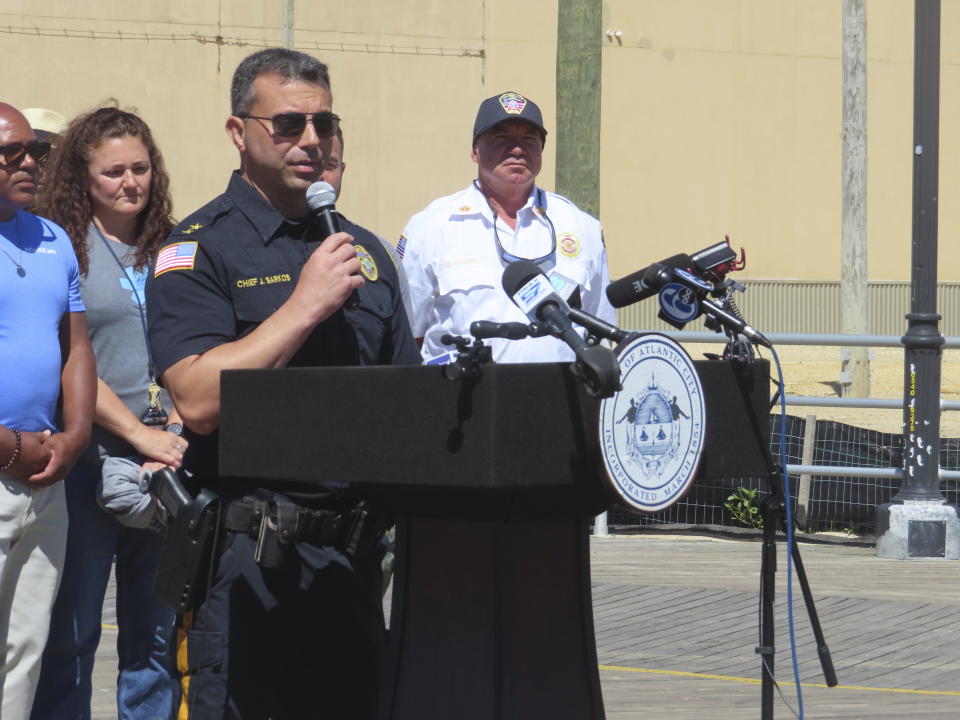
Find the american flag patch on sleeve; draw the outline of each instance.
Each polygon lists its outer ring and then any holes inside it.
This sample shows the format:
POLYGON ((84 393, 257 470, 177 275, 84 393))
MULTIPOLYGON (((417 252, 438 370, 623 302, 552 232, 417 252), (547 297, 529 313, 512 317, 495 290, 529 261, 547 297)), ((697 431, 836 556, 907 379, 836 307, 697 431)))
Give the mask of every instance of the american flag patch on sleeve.
POLYGON ((164 248, 158 253, 155 266, 154 276, 157 277, 170 270, 182 269, 193 270, 198 245, 196 241, 173 243, 164 248))
POLYGON ((402 234, 396 246, 397 255, 402 259, 404 255, 407 238, 402 234))

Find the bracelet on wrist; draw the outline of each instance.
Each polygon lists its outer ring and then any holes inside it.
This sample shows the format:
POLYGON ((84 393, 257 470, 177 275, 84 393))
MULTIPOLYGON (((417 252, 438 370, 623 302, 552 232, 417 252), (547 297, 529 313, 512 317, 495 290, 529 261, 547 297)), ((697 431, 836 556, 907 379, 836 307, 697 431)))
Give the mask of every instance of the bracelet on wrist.
POLYGON ((12 455, 5 465, 0 466, 0 471, 6 471, 18 460, 21 451, 22 439, 21 432, 18 430, 11 430, 15 435, 15 447, 12 455))

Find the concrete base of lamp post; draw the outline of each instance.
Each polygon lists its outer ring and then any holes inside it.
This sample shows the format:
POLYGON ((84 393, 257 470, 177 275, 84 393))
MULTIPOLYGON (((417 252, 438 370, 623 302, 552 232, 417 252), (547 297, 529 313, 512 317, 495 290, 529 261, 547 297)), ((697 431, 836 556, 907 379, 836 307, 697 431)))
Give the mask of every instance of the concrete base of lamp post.
POLYGON ((877 537, 876 552, 878 558, 895 559, 933 559, 960 560, 960 514, 956 505, 949 504, 944 501, 906 500, 901 503, 889 503, 881 505, 878 509, 877 537))

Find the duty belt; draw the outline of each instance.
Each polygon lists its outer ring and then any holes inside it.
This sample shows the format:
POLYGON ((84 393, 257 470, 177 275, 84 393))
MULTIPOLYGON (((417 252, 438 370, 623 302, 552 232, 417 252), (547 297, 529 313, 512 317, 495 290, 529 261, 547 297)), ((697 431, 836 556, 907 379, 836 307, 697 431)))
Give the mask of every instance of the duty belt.
POLYGON ((351 557, 367 546, 364 541, 379 531, 370 520, 368 509, 363 501, 347 512, 313 509, 299 506, 283 498, 264 499, 245 497, 230 502, 224 513, 223 527, 226 531, 246 534, 256 539, 255 561, 263 567, 276 567, 282 563, 288 546, 295 542, 303 542, 319 546, 330 546, 351 557))

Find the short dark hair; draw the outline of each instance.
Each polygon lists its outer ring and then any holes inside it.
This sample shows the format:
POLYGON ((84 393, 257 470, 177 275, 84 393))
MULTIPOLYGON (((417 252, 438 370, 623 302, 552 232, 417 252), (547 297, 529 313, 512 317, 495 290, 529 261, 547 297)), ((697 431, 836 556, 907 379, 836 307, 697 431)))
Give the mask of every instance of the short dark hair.
POLYGON ((231 90, 231 113, 236 116, 246 113, 255 102, 254 81, 263 74, 276 74, 286 82, 302 81, 322 85, 330 91, 330 81, 327 65, 313 57, 302 52, 281 48, 269 48, 250 55, 239 64, 233 76, 231 90))

